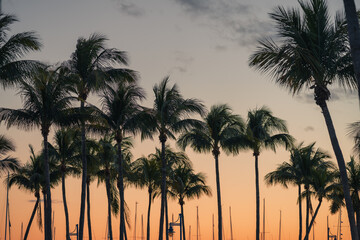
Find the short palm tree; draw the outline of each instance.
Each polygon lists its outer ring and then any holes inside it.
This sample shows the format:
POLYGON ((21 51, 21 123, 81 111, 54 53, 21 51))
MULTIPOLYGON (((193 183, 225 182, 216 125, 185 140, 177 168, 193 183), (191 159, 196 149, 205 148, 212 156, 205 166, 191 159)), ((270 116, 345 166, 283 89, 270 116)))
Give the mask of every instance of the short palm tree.
POLYGON ((113 145, 113 141, 107 135, 98 142, 99 148, 97 152, 97 157, 99 161, 99 168, 97 172, 98 182, 105 182, 106 192, 107 196, 108 210, 108 228, 109 240, 113 240, 111 216, 113 212, 116 216, 118 213, 119 208, 118 204, 117 191, 114 183, 116 179, 117 173, 117 168, 115 164, 116 162, 116 150, 113 145))
POLYGON ((14 126, 28 130, 35 128, 40 128, 43 139, 44 151, 43 157, 44 159, 45 189, 46 193, 45 230, 45 239, 51 239, 51 202, 50 179, 49 163, 48 144, 48 137, 50 129, 53 124, 63 124, 66 118, 65 112, 70 108, 71 100, 66 83, 58 72, 49 70, 46 68, 39 68, 37 72, 35 72, 31 78, 24 80, 19 83, 19 92, 23 99, 23 109, 16 109, 0 108, 0 121, 6 121, 7 126, 8 128, 14 126))
POLYGON ((74 84, 74 91, 77 96, 80 103, 81 141, 82 171, 82 179, 81 200, 79 224, 79 239, 83 240, 83 232, 85 208, 86 186, 87 171, 86 150, 85 141, 86 143, 85 128, 86 121, 85 116, 85 103, 90 93, 97 92, 106 86, 106 82, 121 81, 127 81, 134 82, 137 78, 137 73, 128 69, 118 68, 114 68, 114 66, 121 65, 128 65, 128 57, 126 52, 118 50, 114 48, 106 48, 105 43, 107 39, 104 35, 98 34, 92 34, 88 39, 81 37, 78 39, 75 50, 68 61, 63 63, 63 68, 67 71, 74 84))
POLYGON ((222 222, 222 215, 220 183, 219 162, 220 148, 227 153, 234 152, 233 144, 227 141, 231 138, 242 134, 244 123, 242 119, 239 115, 233 114, 231 108, 224 104, 220 105, 216 105, 212 106, 209 113, 204 117, 202 122, 195 127, 180 136, 177 142, 180 147, 185 150, 186 146, 191 146, 196 152, 207 153, 211 151, 214 157, 215 162, 217 194, 218 216, 218 238, 219 240, 223 238, 222 229, 223 231, 222 222))
MULTIPOLYGON (((159 240, 163 240, 163 233, 166 198, 166 194, 167 162, 165 155, 166 142, 168 138, 175 139, 175 134, 186 130, 195 125, 199 121, 189 118, 189 115, 196 113, 202 115, 204 114, 204 106, 198 99, 185 99, 181 94, 176 84, 171 87, 169 85, 169 77, 165 77, 161 82, 153 87, 153 91, 155 96, 153 107, 154 108, 149 111, 151 115, 150 121, 146 122, 149 131, 153 133, 158 133, 161 144, 161 200, 159 235, 159 240)), ((166 239, 168 239, 167 228, 166 229, 166 239)))
POLYGON ((278 183, 282 185, 287 188, 287 184, 295 184, 298 188, 299 217, 299 240, 303 239, 302 238, 302 203, 301 205, 302 196, 305 195, 306 201, 306 233, 308 230, 309 226, 310 198, 310 186, 313 180, 313 172, 317 169, 326 169, 333 168, 332 163, 325 160, 330 157, 326 153, 319 149, 314 148, 315 143, 310 144, 304 147, 302 143, 297 146, 292 148, 290 151, 290 162, 283 162, 275 171, 268 173, 265 177, 266 183, 270 184, 274 184, 278 183), (306 192, 302 193, 301 186, 304 185, 305 191, 306 192))
POLYGON ((291 9, 287 10, 283 7, 279 6, 270 14, 271 19, 274 21, 277 27, 279 38, 279 43, 269 38, 259 41, 259 46, 256 52, 250 58, 249 65, 263 72, 270 73, 274 78, 276 83, 288 89, 295 95, 305 88, 313 90, 315 103, 321 108, 325 121, 341 175, 341 181, 343 185, 352 238, 358 240, 354 217, 354 213, 349 192, 344 158, 336 135, 335 130, 327 104, 330 96, 329 86, 335 82, 346 88, 353 89, 357 87, 349 46, 349 42, 346 29, 346 22, 343 16, 338 14, 333 22, 331 20, 328 11, 328 7, 325 0, 309 0, 309 2, 299 1, 301 12, 296 9, 291 9))
POLYGON ((9 15, 0 13, 0 77, 0 84, 4 87, 12 86, 17 83, 18 80, 28 76, 32 73, 34 69, 40 65, 38 62, 30 60, 21 60, 27 53, 40 50, 42 44, 41 44, 37 35, 33 32, 24 32, 9 36, 10 25, 11 25, 19 20, 13 15, 9 15))
POLYGON ((138 103, 145 98, 145 94, 142 88, 141 88, 134 83, 120 82, 114 86, 110 85, 105 89, 101 98, 102 100, 102 111, 98 111, 100 117, 101 127, 108 133, 114 135, 117 148, 117 163, 118 169, 117 178, 117 184, 120 196, 120 239, 123 239, 125 228, 124 190, 124 170, 123 155, 122 151, 123 141, 129 134, 134 135, 141 132, 143 125, 141 120, 143 113, 142 108, 138 103))
POLYGON ((134 178, 132 181, 135 186, 142 188, 146 187, 149 195, 148 202, 147 225, 147 240, 150 240, 150 220, 151 204, 154 198, 154 196, 159 194, 161 174, 160 169, 160 162, 156 158, 148 157, 142 157, 138 159, 132 163, 132 170, 134 178))
POLYGON ((229 140, 236 145, 238 149, 248 149, 252 150, 255 161, 255 174, 256 196, 256 240, 259 240, 260 234, 260 199, 259 176, 259 170, 258 163, 260 154, 263 150, 268 149, 275 151, 278 146, 283 146, 287 149, 292 146, 293 138, 289 135, 285 121, 274 116, 272 112, 267 107, 263 106, 263 107, 249 111, 244 133, 229 140))
POLYGON ((349 136, 350 134, 353 138, 354 142, 353 152, 359 157, 360 157, 360 121, 352 123, 349 126, 349 136))
POLYGON ((183 229, 183 239, 185 240, 186 233, 185 230, 185 221, 184 210, 183 206, 185 203, 184 199, 191 199, 198 198, 203 195, 211 196, 211 192, 210 187, 206 185, 206 176, 202 173, 195 173, 193 169, 186 165, 179 165, 169 173, 170 180, 169 181, 169 195, 177 199, 181 209, 183 229))
POLYGON ((79 142, 79 130, 67 128, 69 129, 62 128, 55 132, 54 141, 53 145, 49 144, 50 152, 51 157, 55 158, 57 162, 57 165, 61 174, 62 195, 65 215, 66 231, 66 239, 70 240, 69 229, 69 214, 68 210, 66 197, 65 178, 68 176, 80 175, 81 171, 79 167, 79 142))
POLYGON ((15 146, 13 142, 8 138, 4 135, 1 135, 0 133, 0 171, 12 171, 16 170, 19 166, 18 160, 16 158, 9 156, 3 156, 6 155, 9 151, 13 151, 15 150, 15 146))

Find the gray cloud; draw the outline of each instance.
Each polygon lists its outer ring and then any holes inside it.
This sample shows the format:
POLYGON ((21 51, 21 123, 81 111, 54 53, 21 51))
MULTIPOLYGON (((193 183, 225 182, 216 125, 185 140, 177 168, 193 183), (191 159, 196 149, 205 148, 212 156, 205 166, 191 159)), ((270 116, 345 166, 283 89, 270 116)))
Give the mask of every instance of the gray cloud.
POLYGON ((185 53, 181 52, 175 52, 174 59, 176 66, 172 69, 181 73, 183 73, 187 72, 189 67, 190 67, 194 60, 194 58, 190 56, 187 56, 185 53))
MULTIPOLYGON (((344 89, 340 88, 332 88, 331 87, 330 92, 331 93, 329 101, 353 100, 357 98, 357 92, 353 91, 348 91, 350 90, 345 91, 344 89)), ((298 93, 300 94, 296 96, 296 100, 297 99, 302 102, 311 104, 315 104, 314 96, 313 92, 307 92, 305 93, 298 93)))
POLYGON ((145 10, 132 2, 128 0, 112 0, 117 3, 118 8, 121 12, 126 14, 130 16, 139 17, 137 16, 142 16, 145 14, 145 10))
POLYGON ((242 3, 237 0, 229 0, 225 1, 213 0, 173 0, 183 7, 187 14, 188 14, 194 18, 205 20, 206 24, 217 32, 221 37, 238 43, 245 46, 252 45, 263 35, 269 35, 272 29, 270 24, 266 21, 259 18, 258 9, 251 5, 242 3))

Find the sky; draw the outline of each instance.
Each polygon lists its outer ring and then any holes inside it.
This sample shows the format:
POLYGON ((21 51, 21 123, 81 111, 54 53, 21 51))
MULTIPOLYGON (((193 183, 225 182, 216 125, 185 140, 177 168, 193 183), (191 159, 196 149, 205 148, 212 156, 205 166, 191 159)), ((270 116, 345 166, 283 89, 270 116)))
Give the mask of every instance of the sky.
MULTIPOLYGON (((36 31, 43 45, 42 51, 29 54, 26 58, 40 60, 49 64, 56 64, 68 59, 75 48, 78 37, 87 37, 94 32, 108 36, 107 47, 116 48, 128 52, 130 59, 130 68, 139 72, 141 77, 140 84, 147 93, 147 100, 142 103, 151 108, 153 99, 152 87, 166 76, 170 76, 171 84, 177 84, 184 97, 201 99, 208 108, 214 104, 228 103, 237 114, 245 118, 248 110, 267 105, 276 116, 287 121, 289 131, 298 141, 308 144, 316 141, 316 146, 333 154, 324 120, 319 107, 315 105, 312 93, 306 90, 295 96, 272 82, 271 78, 248 67, 248 58, 256 48, 256 39, 267 36, 275 36, 274 28, 267 14, 276 6, 298 6, 296 0, 151 0, 61 0, 2 0, 2 8, 4 12, 16 15, 20 21, 11 27, 11 33, 26 31, 36 31)), ((225 239, 230 239, 229 207, 231 207, 234 239, 255 239, 255 187, 254 160, 251 152, 247 151, 235 156, 220 155, 220 175, 225 239)), ((282 239, 296 239, 298 227, 296 197, 298 190, 294 187, 267 186, 262 182, 265 174, 275 169, 278 164, 288 160, 290 154, 281 148, 275 153, 266 150, 259 156, 261 212, 263 211, 262 198, 266 201, 265 233, 267 239, 278 239, 280 210, 282 214, 282 239)), ((196 206, 199 208, 201 239, 212 239, 212 217, 217 212, 214 161, 211 154, 197 154, 187 148, 186 152, 194 164, 195 171, 206 173, 208 183, 214 193, 212 197, 203 197, 198 200, 185 200, 185 214, 188 236, 191 224, 191 238, 196 239, 196 206)), ((345 158, 349 160, 353 143, 348 134, 348 124, 359 120, 358 100, 355 93, 343 90, 336 86, 331 89, 332 97, 328 104, 345 158)), ((13 239, 20 239, 21 222, 26 227, 35 199, 31 193, 25 192, 14 187, 10 192, 10 209, 13 239)), ((106 203, 105 186, 91 183, 91 209, 94 239, 104 239, 106 224, 106 203)), ((18 157, 23 164, 29 159, 28 144, 32 144, 37 152, 41 147, 41 136, 39 130, 27 132, 0 126, 1 133, 13 139, 16 144, 16 151, 12 155, 18 157)), ((141 215, 146 229, 147 191, 128 187, 125 192, 125 197, 130 209, 132 228, 128 230, 129 239, 133 239, 134 230, 135 201, 137 203, 137 237, 141 236, 141 215)), ((80 179, 69 178, 66 185, 70 217, 70 228, 74 229, 79 217, 80 197, 80 179)), ((64 217, 60 186, 52 190, 56 239, 63 239, 65 234, 64 217)), ((329 215, 331 231, 336 234, 338 215, 330 215, 326 201, 321 208, 315 224, 315 237, 324 239, 326 235, 326 220, 329 215)), ((0 89, 0 105, 6 107, 21 108, 21 99, 15 89, 0 89)), ((154 147, 161 147, 155 136, 155 141, 141 141, 136 138, 133 154, 136 158, 154 152, 154 147)), ((151 213, 152 239, 156 239, 158 229, 160 200, 155 199, 151 213)), ((0 239, 4 238, 5 210, 5 185, 0 185, 0 239)), ((181 209, 173 199, 169 204, 169 212, 176 219, 181 209)), ((331 15, 343 8, 342 1, 330 0, 331 15)), ((34 222, 28 239, 40 239, 42 234, 34 222)), ((349 239, 348 225, 343 215, 344 224, 343 229, 344 239, 349 239)), ((118 236, 119 221, 114 216, 113 235, 118 236)), ((99 98, 93 96, 88 100, 93 104, 99 105, 99 98)), ((169 144, 175 148, 174 141, 169 144)))

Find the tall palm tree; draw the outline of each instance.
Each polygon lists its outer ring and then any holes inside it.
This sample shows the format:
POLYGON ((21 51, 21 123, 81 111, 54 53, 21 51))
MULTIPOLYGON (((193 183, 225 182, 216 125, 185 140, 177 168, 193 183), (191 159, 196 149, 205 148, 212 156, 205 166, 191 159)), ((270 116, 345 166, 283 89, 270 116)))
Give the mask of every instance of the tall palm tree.
POLYGON ((85 103, 90 93, 97 92, 105 87, 105 82, 122 81, 127 81, 134 82, 137 78, 137 73, 128 69, 112 68, 117 65, 128 65, 128 57, 126 52, 118 50, 114 48, 106 48, 105 43, 107 39, 104 35, 93 33, 88 39, 81 37, 77 40, 76 48, 67 62, 63 63, 63 66, 69 74, 69 78, 73 80, 74 84, 74 91, 80 102, 81 141, 82 171, 81 200, 79 224, 79 239, 83 240, 83 233, 85 206, 87 170, 86 151, 85 140, 86 142, 85 129, 86 120, 85 116, 85 103))
POLYGON ((360 100, 360 32, 359 21, 357 12, 354 0, 343 0, 346 15, 347 23, 347 27, 352 58, 354 66, 354 69, 356 76, 358 88, 358 96, 360 100))
MULTIPOLYGON (((183 131, 195 125, 199 121, 189 118, 189 114, 197 113, 203 116, 204 112, 204 106, 198 99, 185 99, 181 94, 176 84, 171 87, 169 85, 169 77, 165 77, 161 82, 153 87, 153 91, 155 96, 153 107, 150 111, 151 116, 150 121, 146 122, 148 129, 155 133, 159 134, 159 138, 161 145, 161 201, 160 217, 159 236, 159 240, 163 240, 163 233, 166 198, 167 159, 165 157, 166 142, 168 138, 175 139, 175 134, 183 131)), ((168 239, 167 228, 166 226, 166 239, 168 239)))
POLYGON ((150 220, 151 204, 154 198, 154 196, 159 194, 161 174, 160 169, 160 161, 150 156, 148 157, 142 157, 138 159, 132 163, 132 167, 133 175, 136 178, 132 181, 136 187, 142 188, 146 187, 149 195, 148 200, 147 226, 147 240, 150 240, 150 220))
POLYGON ((256 197, 256 240, 259 240, 260 226, 260 198, 259 175, 259 170, 258 163, 260 154, 264 149, 269 149, 275 152, 278 146, 283 146, 287 149, 292 146, 293 138, 289 135, 285 121, 274 116, 272 112, 266 107, 264 106, 260 108, 257 108, 248 112, 248 115, 244 133, 229 140, 236 144, 238 149, 249 149, 253 151, 253 155, 255 159, 255 175, 256 197))
POLYGON ((75 129, 67 129, 63 128, 55 131, 54 141, 54 145, 49 144, 50 155, 58 161, 57 165, 61 174, 62 195, 64 208, 66 228, 66 239, 70 240, 69 229, 69 214, 67 205, 66 194, 66 189, 65 178, 70 175, 80 175, 81 171, 79 168, 79 143, 79 131, 75 129))
POLYGON ((6 155, 9 151, 13 151, 15 150, 15 146, 13 142, 8 138, 4 135, 0 134, 0 171, 12 171, 16 170, 19 166, 18 159, 10 156, 3 156, 6 155))
POLYGON ((51 202, 50 179, 49 163, 48 144, 48 137, 50 129, 53 124, 62 124, 66 120, 65 113, 70 107, 71 100, 67 86, 57 71, 51 71, 46 68, 42 68, 35 72, 31 78, 21 81, 19 85, 19 92, 23 99, 23 109, 18 109, 0 108, 0 121, 6 121, 7 127, 15 126, 28 130, 35 128, 40 128, 43 139, 44 151, 43 157, 44 159, 45 189, 46 195, 45 203, 46 207, 45 212, 45 239, 51 239, 51 202))
POLYGON ((31 60, 21 60, 27 53, 40 50, 42 44, 41 44, 37 35, 33 32, 24 32, 9 36, 10 26, 19 20, 13 15, 4 14, 0 12, 0 79, 0 83, 4 88, 7 87, 12 86, 17 83, 18 80, 30 75, 34 69, 40 65, 38 62, 31 60))
POLYGON ((145 98, 145 94, 142 88, 141 88, 134 83, 120 82, 114 86, 110 85, 104 90, 104 93, 101 98, 102 100, 102 111, 98 111, 100 117, 100 121, 102 121, 101 127, 105 129, 105 131, 113 135, 115 139, 117 148, 117 164, 118 168, 117 179, 117 184, 120 196, 120 239, 122 240, 124 235, 125 227, 124 188, 124 166, 122 149, 123 141, 129 134, 134 135, 142 131, 141 115, 143 115, 142 108, 138 102, 145 98))
POLYGON ((321 109, 325 121, 341 175, 341 180, 344 190, 346 203, 352 238, 357 239, 357 230, 355 225, 354 214, 349 191, 345 164, 342 152, 336 135, 335 130, 327 104, 330 97, 330 92, 328 88, 332 83, 337 83, 346 88, 353 89, 357 86, 350 52, 345 19, 339 14, 336 16, 335 21, 331 21, 328 11, 328 7, 325 0, 310 0, 309 3, 303 1, 299 1, 301 12, 296 9, 287 10, 283 7, 279 6, 269 15, 277 26, 279 37, 279 44, 270 38, 259 41, 259 46, 257 51, 250 58, 249 65, 263 72, 269 72, 274 78, 276 83, 287 88, 295 95, 305 88, 314 90, 314 101, 321 109))
POLYGON ((212 106, 209 113, 204 117, 202 122, 197 126, 181 135, 177 142, 180 147, 185 150, 185 149, 189 144, 196 152, 207 153, 211 151, 214 157, 215 161, 216 180, 217 192, 218 218, 218 238, 219 240, 223 238, 222 229, 223 231, 222 222, 222 213, 221 196, 220 185, 219 162, 220 148, 227 153, 231 153, 235 150, 232 143, 227 141, 231 138, 239 135, 243 132, 244 124, 242 118, 238 115, 233 114, 231 108, 224 104, 220 105, 216 105, 212 106))
POLYGON ((206 179, 204 173, 195 173, 193 169, 186 165, 178 165, 174 170, 173 168, 170 174, 169 187, 169 195, 177 199, 181 209, 183 229, 183 239, 186 239, 184 210, 183 206, 185 203, 185 198, 190 200, 191 199, 198 198, 203 195, 211 196, 211 191, 210 187, 206 185, 206 179))

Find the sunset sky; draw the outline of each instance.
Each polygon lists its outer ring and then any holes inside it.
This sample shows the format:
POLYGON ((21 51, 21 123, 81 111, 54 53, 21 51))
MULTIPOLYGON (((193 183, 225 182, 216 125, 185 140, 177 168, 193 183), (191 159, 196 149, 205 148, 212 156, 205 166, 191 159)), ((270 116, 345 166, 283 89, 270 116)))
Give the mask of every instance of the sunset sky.
MULTIPOLYGON (((12 33, 33 30, 38 34, 43 44, 42 51, 31 54, 27 58, 40 60, 52 65, 69 59, 79 37, 87 37, 93 32, 105 34, 108 38, 107 46, 127 51, 130 57, 130 68, 139 72, 141 76, 140 85, 147 91, 147 99, 143 104, 151 108, 153 99, 152 87, 166 76, 170 76, 171 84, 177 83, 184 97, 201 99, 208 108, 213 104, 228 103, 236 113, 246 118, 247 111, 265 105, 273 111, 274 115, 287 121, 289 132, 299 141, 308 144, 316 141, 316 146, 327 151, 334 157, 323 117, 319 107, 315 105, 312 93, 308 91, 301 92, 298 96, 293 96, 286 90, 274 84, 268 76, 259 73, 248 67, 248 58, 256 46, 256 40, 264 36, 275 36, 274 28, 267 14, 277 5, 298 7, 297 0, 108 0, 2 0, 2 8, 5 13, 15 14, 21 21, 11 26, 12 33)), ((254 160, 251 152, 247 151, 235 156, 220 155, 220 173, 225 239, 230 239, 229 207, 231 206, 234 239, 255 239, 255 187, 254 160)), ((267 150, 259 155, 261 214, 263 209, 262 198, 266 198, 266 239, 278 239, 279 214, 282 210, 282 239, 296 239, 298 232, 297 191, 295 187, 283 188, 279 186, 266 186, 263 182, 264 175, 289 158, 289 153, 280 148, 276 154, 267 150)), ((196 206, 199 206, 201 240, 212 239, 212 214, 215 214, 215 237, 217 222, 217 210, 214 161, 212 155, 198 154, 187 148, 187 152, 197 172, 204 172, 207 176, 207 182, 212 188, 213 196, 185 202, 185 214, 188 236, 190 224, 192 239, 196 238, 196 206)), ((356 94, 334 86, 329 106, 345 159, 349 160, 354 141, 347 135, 349 124, 359 120, 359 108, 356 94)), ((12 239, 19 239, 21 223, 26 227, 34 204, 34 196, 30 193, 21 191, 14 187, 10 192, 10 209, 12 229, 12 239)), ((105 187, 94 181, 90 190, 94 239, 104 239, 107 209, 105 187)), ((0 126, 1 133, 13 139, 16 144, 16 152, 11 154, 25 163, 29 158, 28 144, 33 144, 36 151, 41 149, 41 136, 38 130, 27 132, 0 126)), ((137 238, 141 237, 141 214, 144 219, 144 235, 146 231, 147 191, 131 188, 125 190, 126 201, 131 211, 132 228, 128 232, 129 240, 134 238, 134 226, 135 202, 138 202, 137 238)), ((79 219, 81 180, 70 178, 66 181, 71 231, 79 219)), ((60 185, 52 191, 53 207, 55 215, 56 239, 65 239, 65 222, 60 185)), ((321 208, 315 224, 315 239, 326 239, 326 219, 329 215, 331 231, 336 234, 338 215, 330 215, 326 201, 321 208)), ((2 107, 21 108, 21 99, 14 89, 0 90, 0 102, 2 107)), ((133 154, 137 158, 153 152, 155 147, 161 147, 156 136, 154 142, 148 140, 143 142, 136 138, 133 154)), ((151 225, 152 239, 156 239, 158 231, 160 200, 156 198, 152 210, 151 225)), ((0 239, 4 239, 5 209, 5 185, 0 184, 0 239)), ((172 199, 169 204, 169 213, 176 219, 181 207, 172 199)), ((34 220, 29 239, 41 239, 42 235, 34 220)), ((342 1, 330 0, 331 15, 343 8, 342 1)), ((113 230, 117 240, 120 222, 114 216, 113 230)), ((344 214, 344 239, 349 239, 349 228, 344 214)), ((99 105, 99 100, 95 95, 88 100, 93 104, 99 105)), ((85 219, 85 237, 87 237, 87 224, 85 219)), ((312 200, 315 207, 318 201, 312 200)), ((174 141, 169 144, 175 148, 174 141)))

